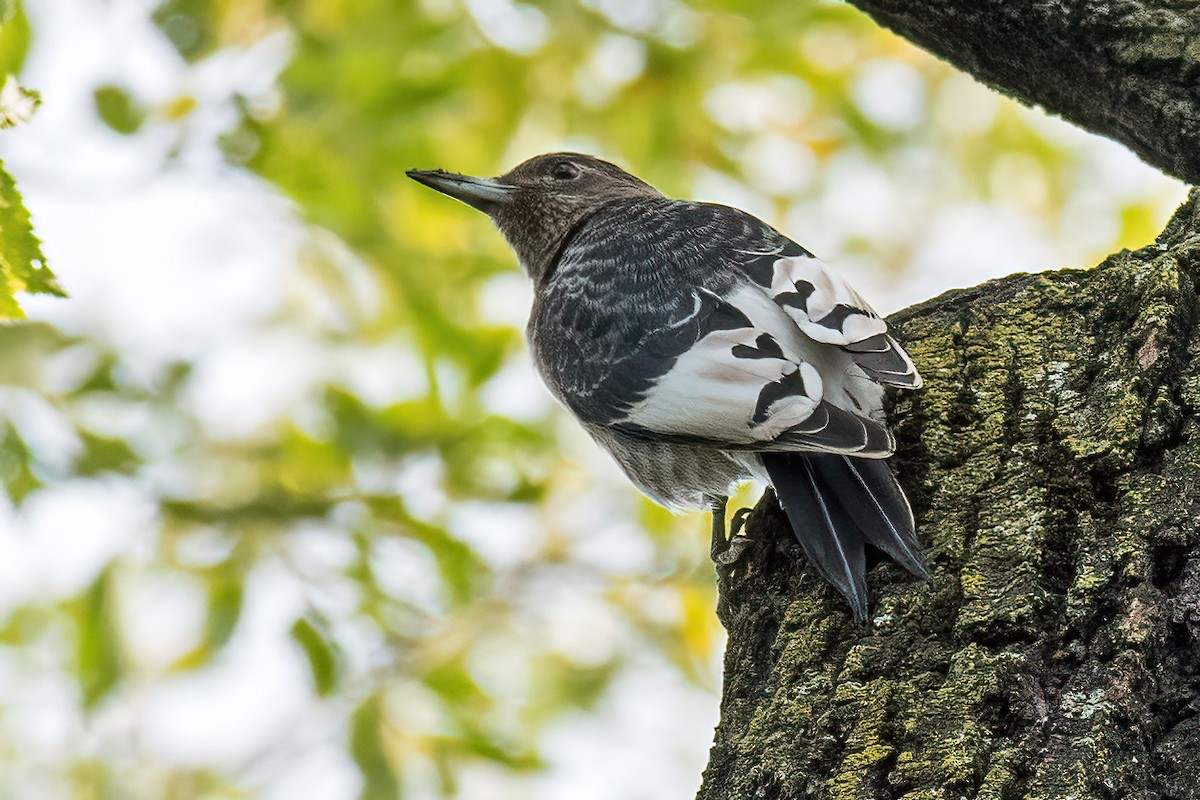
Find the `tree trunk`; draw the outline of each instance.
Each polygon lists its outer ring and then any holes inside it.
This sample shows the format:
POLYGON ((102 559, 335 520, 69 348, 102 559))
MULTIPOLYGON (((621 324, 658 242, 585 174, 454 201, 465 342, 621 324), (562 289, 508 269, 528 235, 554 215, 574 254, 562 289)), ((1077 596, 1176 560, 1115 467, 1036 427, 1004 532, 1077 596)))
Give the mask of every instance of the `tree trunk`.
POLYGON ((808 569, 771 494, 757 505, 747 528, 759 542, 723 580, 719 614, 729 633, 721 721, 698 798, 998 799, 1191 798, 1200 796, 1200 505, 1200 347, 1195 334, 1200 315, 1200 193, 1193 193, 1153 247, 1114 255, 1095 269, 1018 275, 950 293, 896 315, 892 321, 926 379, 926 389, 901 396, 892 412, 900 446, 894 463, 913 505, 930 561, 930 578, 918 581, 887 560, 871 569, 872 621, 855 625, 842 598, 808 569))
MULTIPOLYGON (((892 412, 900 446, 895 460, 930 558, 931 576, 920 582, 885 560, 871 569, 872 620, 856 625, 839 595, 807 569, 775 499, 768 493, 751 516, 748 531, 759 541, 721 581, 720 616, 729 633, 721 721, 699 795, 702 800, 821 798, 1154 799, 1200 797, 1200 440, 1200 345, 1195 334, 1200 320, 1200 193, 1194 192, 1152 248, 1112 256, 1097 268, 1014 276, 946 295, 896 315, 893 323, 928 381, 925 390, 900 397, 892 412)), ((849 0, 880 22, 1004 92, 1128 145, 1146 161, 1191 183, 1200 180, 1200 12, 1192 0, 849 0)))
POLYGON ((1194 0, 848 0, 884 25, 984 82, 1028 104, 1040 105, 1080 126, 1122 142, 1150 164, 1190 183, 1200 183, 1200 8, 1194 0))

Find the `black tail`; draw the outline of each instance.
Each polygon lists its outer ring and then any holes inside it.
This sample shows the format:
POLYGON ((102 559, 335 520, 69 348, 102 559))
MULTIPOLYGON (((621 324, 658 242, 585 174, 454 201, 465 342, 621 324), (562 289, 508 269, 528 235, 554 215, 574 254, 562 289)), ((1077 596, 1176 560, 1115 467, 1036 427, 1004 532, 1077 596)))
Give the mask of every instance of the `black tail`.
POLYGON ((867 590, 865 578, 865 545, 870 542, 916 575, 925 575, 924 562, 915 537, 915 525, 910 507, 889 466, 881 460, 856 458, 833 454, 763 453, 761 457, 776 493, 798 540, 813 566, 847 598, 857 619, 865 620, 867 616, 867 590))

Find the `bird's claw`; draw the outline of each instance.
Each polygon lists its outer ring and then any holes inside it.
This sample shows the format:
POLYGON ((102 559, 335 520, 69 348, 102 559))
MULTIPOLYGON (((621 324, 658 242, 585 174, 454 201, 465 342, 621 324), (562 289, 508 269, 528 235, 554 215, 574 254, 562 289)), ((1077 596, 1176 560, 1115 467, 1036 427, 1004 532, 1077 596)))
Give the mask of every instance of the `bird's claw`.
POLYGON ((733 537, 729 540, 727 548, 716 556, 715 561, 720 566, 727 567, 736 563, 741 557, 743 553, 754 541, 748 537, 743 535, 733 537))
POLYGON ((733 516, 730 525, 730 532, 729 537, 731 541, 740 535, 753 509, 748 507, 744 507, 737 510, 733 516))
POLYGON ((713 560, 720 566, 728 567, 734 564, 739 560, 746 549, 755 541, 742 533, 752 509, 748 508, 742 508, 735 512, 730 524, 729 535, 722 550, 713 554, 713 560))

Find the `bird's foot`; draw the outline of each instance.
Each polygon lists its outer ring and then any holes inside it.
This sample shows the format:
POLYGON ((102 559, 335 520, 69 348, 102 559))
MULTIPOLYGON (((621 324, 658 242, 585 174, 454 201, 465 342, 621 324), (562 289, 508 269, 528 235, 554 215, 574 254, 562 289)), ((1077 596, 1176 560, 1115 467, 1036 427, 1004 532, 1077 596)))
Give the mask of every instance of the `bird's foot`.
POLYGON ((729 536, 720 549, 714 548, 711 559, 719 566, 728 567, 736 563, 745 551, 754 541, 743 533, 746 521, 752 510, 751 508, 740 508, 734 515, 730 525, 729 536))

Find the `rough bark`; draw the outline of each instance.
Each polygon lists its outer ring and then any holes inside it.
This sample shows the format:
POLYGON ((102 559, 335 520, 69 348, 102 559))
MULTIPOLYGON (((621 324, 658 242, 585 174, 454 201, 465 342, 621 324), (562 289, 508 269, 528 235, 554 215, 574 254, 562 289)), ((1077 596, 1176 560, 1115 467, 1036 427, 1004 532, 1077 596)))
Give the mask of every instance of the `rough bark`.
POLYGON ((843 600, 807 568, 772 497, 760 501, 747 526, 758 543, 724 579, 719 615, 729 632, 721 721, 699 796, 703 800, 820 798, 1161 799, 1200 797, 1200 415, 1200 301, 1200 194, 1194 193, 1152 247, 1114 255, 1094 269, 1021 274, 945 295, 896 315, 893 321, 927 381, 925 390, 899 398, 894 411, 900 445, 896 463, 931 561, 931 576, 921 582, 884 560, 871 569, 871 622, 855 625, 843 600))
POLYGON ((1200 183, 1200 6, 1193 0, 848 0, 879 22, 993 87, 1024 102, 1041 106, 1084 128, 1122 142, 1150 164, 1190 183, 1200 183))

